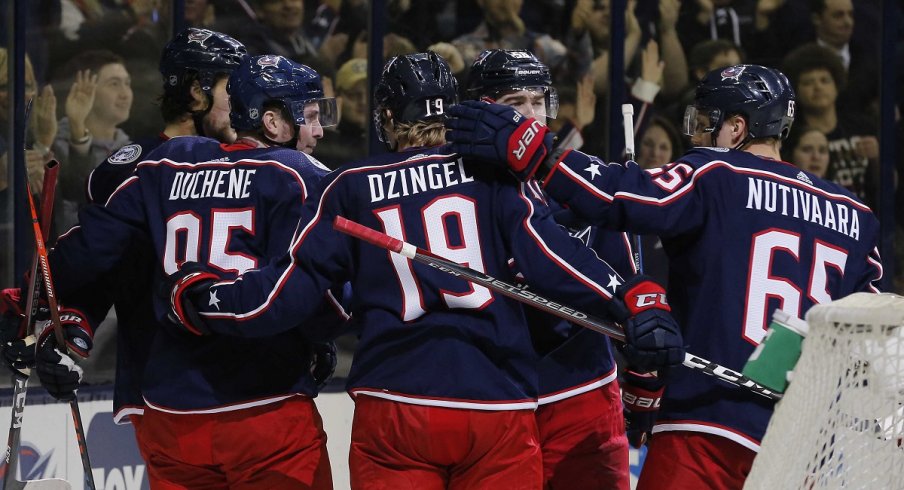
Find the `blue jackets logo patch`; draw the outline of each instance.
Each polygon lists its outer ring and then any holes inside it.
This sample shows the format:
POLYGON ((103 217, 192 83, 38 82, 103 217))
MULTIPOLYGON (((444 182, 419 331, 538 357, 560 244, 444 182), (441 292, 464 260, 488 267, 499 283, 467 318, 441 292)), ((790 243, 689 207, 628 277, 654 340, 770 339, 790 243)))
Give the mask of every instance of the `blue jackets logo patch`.
POLYGON ((138 159, 142 152, 142 147, 137 144, 130 144, 123 147, 107 159, 112 164, 127 164, 133 162, 138 159))

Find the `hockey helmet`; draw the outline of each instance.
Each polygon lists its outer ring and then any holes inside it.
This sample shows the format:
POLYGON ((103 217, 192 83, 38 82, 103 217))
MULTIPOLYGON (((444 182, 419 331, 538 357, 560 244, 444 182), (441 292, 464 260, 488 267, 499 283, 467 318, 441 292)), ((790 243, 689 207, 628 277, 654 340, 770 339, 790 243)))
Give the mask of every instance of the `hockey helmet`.
POLYGON ((374 104, 373 117, 380 140, 388 142, 383 127, 385 121, 386 109, 390 112, 393 119, 398 122, 408 122, 444 118, 446 108, 457 103, 458 84, 447 62, 439 55, 431 51, 423 53, 410 54, 391 58, 384 66, 380 79, 374 91, 374 104))
POLYGON ((190 73, 196 73, 201 87, 209 95, 218 74, 229 74, 248 56, 245 46, 230 36, 211 30, 195 28, 187 28, 179 33, 165 46, 160 61, 159 68, 164 80, 164 91, 178 90, 190 73))
POLYGON ((474 62, 470 68, 466 85, 465 95, 470 99, 488 98, 496 101, 507 93, 527 90, 544 94, 546 106, 546 117, 556 118, 559 104, 558 95, 553 85, 549 68, 528 50, 487 49, 483 51, 474 62))
POLYGON ((795 107, 795 95, 786 76, 778 70, 760 65, 736 65, 709 72, 697 86, 694 104, 687 107, 684 119, 684 133, 689 136, 702 133, 718 134, 723 122, 730 116, 739 115, 745 118, 748 128, 748 135, 744 143, 752 139, 775 137, 782 139, 787 137, 794 119, 795 107))
POLYGON ((325 97, 321 77, 316 71, 307 66, 276 55, 261 55, 247 58, 230 76, 227 87, 230 98, 231 111, 230 116, 232 127, 240 131, 250 131, 260 128, 265 104, 272 101, 279 101, 297 125, 318 123, 324 127, 337 124, 337 113, 335 97, 325 97), (318 105, 315 111, 305 109, 313 104, 318 105))

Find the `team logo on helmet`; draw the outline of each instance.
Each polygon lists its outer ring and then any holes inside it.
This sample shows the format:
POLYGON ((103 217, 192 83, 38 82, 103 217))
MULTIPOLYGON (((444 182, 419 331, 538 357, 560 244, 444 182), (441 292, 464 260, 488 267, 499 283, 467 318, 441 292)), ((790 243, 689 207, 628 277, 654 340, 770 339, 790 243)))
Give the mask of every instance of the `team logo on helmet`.
POLYGON ((735 65, 737 66, 732 66, 725 69, 720 73, 722 80, 731 79, 738 81, 740 76, 744 71, 746 67, 745 66, 735 65))
POLYGON ((196 42, 203 46, 205 41, 210 38, 213 34, 213 32, 209 30, 205 30, 193 29, 188 35, 188 43, 196 42))
POLYGON ((277 66, 278 62, 279 62, 280 56, 274 55, 265 55, 258 58, 257 62, 256 62, 258 66, 262 67, 271 66, 277 66))

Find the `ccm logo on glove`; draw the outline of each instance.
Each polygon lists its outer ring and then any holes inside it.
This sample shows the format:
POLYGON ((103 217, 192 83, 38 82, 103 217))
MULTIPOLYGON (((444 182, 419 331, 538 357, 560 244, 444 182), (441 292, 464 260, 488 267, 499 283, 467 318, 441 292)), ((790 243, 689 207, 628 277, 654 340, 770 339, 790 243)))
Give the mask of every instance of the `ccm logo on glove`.
POLYGON ((666 296, 664 293, 647 293, 645 294, 638 294, 636 297, 636 303, 635 307, 639 309, 644 309, 658 305, 668 310, 667 306, 668 304, 666 296))

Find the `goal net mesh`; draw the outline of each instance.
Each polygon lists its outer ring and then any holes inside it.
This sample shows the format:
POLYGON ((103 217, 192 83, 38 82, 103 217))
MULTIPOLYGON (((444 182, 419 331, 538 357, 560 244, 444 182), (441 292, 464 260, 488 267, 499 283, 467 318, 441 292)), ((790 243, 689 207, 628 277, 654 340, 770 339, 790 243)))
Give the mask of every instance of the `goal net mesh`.
POLYGON ((815 306, 805 315, 810 330, 803 344, 802 353, 784 397, 777 406, 744 489, 904 489, 904 315, 904 297, 891 294, 857 293, 828 304, 815 306))

